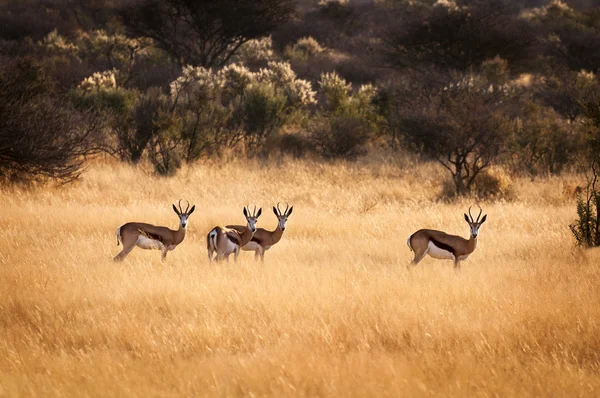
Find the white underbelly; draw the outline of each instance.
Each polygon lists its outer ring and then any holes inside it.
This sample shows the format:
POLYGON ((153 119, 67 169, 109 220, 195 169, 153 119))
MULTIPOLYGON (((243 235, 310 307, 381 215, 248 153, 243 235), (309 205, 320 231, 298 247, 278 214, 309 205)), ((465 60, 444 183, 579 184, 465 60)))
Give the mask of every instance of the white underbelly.
POLYGON ((244 245, 242 249, 245 251, 255 251, 260 250, 260 245, 256 242, 251 241, 244 245))
POLYGON ((234 252, 235 252, 237 245, 229 240, 226 236, 225 239, 227 239, 227 244, 224 255, 228 255, 234 252))
POLYGON ((144 249, 159 249, 163 250, 164 246, 160 241, 148 238, 144 236, 139 236, 136 245, 141 248, 144 249))
POLYGON ((430 241, 428 245, 429 249, 428 252, 429 256, 430 256, 437 259, 450 259, 454 260, 454 255, 450 252, 446 250, 440 248, 430 241))

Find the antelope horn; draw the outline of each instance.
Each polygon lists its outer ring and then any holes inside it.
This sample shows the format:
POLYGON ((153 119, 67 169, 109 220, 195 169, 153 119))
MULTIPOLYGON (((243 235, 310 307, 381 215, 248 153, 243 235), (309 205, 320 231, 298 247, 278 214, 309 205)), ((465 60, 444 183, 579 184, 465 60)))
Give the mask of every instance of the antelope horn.
POLYGON ((253 217, 256 217, 256 206, 254 203, 253 217))
POLYGON ((469 207, 469 210, 468 210, 470 218, 471 218, 471 222, 474 222, 473 215, 472 217, 471 211, 471 207, 469 207))
POLYGON ((186 199, 187 204, 185 213, 187 214, 188 211, 190 206, 190 202, 187 200, 186 199))
POLYGON ((279 212, 279 216, 283 215, 282 214, 281 210, 279 206, 280 206, 280 202, 278 202, 277 205, 277 209, 279 212))
POLYGON ((482 213, 482 210, 480 206, 478 204, 478 206, 480 210, 480 211, 478 215, 477 221, 475 222, 479 222, 480 217, 482 213))
POLYGON ((287 212, 289 208, 289 205, 286 201, 286 208, 284 214, 287 214, 287 212))
POLYGON ((182 211, 181 203, 182 199, 180 199, 178 203, 178 206, 181 214, 182 213, 183 215, 183 209, 182 211))

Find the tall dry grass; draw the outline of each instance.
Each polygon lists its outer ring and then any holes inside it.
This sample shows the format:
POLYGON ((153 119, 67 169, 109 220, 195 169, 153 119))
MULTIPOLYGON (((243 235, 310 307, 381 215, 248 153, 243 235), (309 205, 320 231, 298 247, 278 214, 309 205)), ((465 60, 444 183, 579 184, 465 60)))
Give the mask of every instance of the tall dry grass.
POLYGON ((412 256, 405 243, 408 235, 421 227, 437 228, 466 236, 469 230, 461 215, 471 203, 435 202, 444 173, 433 166, 366 164, 353 166, 289 162, 267 166, 258 164, 196 167, 170 179, 159 179, 125 166, 102 162, 92 166, 81 183, 67 187, 27 190, 6 190, 0 194, 0 396, 423 396, 434 395, 487 396, 595 396, 600 390, 600 253, 574 251, 568 225, 576 215, 569 193, 573 178, 515 182, 515 202, 482 204, 489 217, 481 232, 478 249, 463 265, 462 273, 456 276, 450 263, 427 258, 410 272, 405 268, 412 256), (251 253, 242 253, 238 264, 208 264, 204 237, 213 225, 243 222, 242 205, 253 201, 265 208, 258 225, 273 228, 277 222, 269 207, 278 201, 289 201, 295 208, 282 241, 265 254, 265 264, 255 263, 251 253), (111 262, 117 251, 115 231, 123 222, 136 220, 177 227, 177 219, 169 205, 181 197, 196 204, 185 241, 161 263, 159 252, 135 249, 123 263, 111 262))

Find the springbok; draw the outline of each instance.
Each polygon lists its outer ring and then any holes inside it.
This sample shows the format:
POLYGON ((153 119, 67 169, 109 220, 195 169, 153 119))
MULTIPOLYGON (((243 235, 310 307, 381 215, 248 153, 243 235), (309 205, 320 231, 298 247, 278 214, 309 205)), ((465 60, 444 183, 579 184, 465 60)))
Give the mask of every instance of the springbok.
POLYGON ((469 240, 463 238, 459 236, 447 234, 441 231, 424 229, 419 230, 411 235, 407 240, 407 244, 410 250, 414 252, 414 258, 411 265, 416 265, 428 254, 432 257, 438 259, 453 259, 455 270, 460 272, 460 261, 465 259, 476 249, 477 243, 477 237, 481 226, 486 220, 487 214, 479 221, 482 211, 481 207, 478 206, 480 210, 477 220, 474 220, 469 207, 470 220, 466 213, 464 216, 470 228, 471 236, 469 240))
POLYGON ((249 208, 244 207, 243 213, 247 221, 247 226, 241 231, 227 227, 216 226, 207 234, 207 248, 209 261, 219 261, 225 258, 228 263, 230 254, 234 253, 234 261, 237 261, 240 249, 251 240, 256 230, 257 219, 262 214, 262 207, 256 213, 256 206, 254 206, 254 211, 251 215, 249 208), (216 251, 216 257, 212 257, 216 251))
MULTIPOLYGON (((288 217, 292 214, 293 206, 290 208, 286 202, 286 209, 282 213, 278 202, 277 207, 273 206, 273 211, 278 220, 278 225, 274 231, 269 231, 263 228, 258 228, 249 242, 240 248, 245 251, 254 251, 256 260, 259 256, 264 262, 264 252, 280 241, 285 230, 288 217)), ((245 227, 238 225, 228 225, 227 228, 231 228, 236 230, 242 233, 245 227)))
POLYGON ((195 211, 195 205, 189 210, 190 205, 187 201, 187 206, 184 212, 181 207, 181 200, 179 200, 179 211, 173 203, 173 209, 180 219, 179 229, 175 231, 163 226, 155 226, 150 224, 134 222, 127 223, 119 227, 116 232, 117 240, 117 245, 122 242, 123 246, 122 251, 113 259, 116 261, 121 261, 137 246, 143 249, 159 249, 162 253, 162 261, 166 260, 167 251, 173 250, 184 240, 189 216, 195 211))

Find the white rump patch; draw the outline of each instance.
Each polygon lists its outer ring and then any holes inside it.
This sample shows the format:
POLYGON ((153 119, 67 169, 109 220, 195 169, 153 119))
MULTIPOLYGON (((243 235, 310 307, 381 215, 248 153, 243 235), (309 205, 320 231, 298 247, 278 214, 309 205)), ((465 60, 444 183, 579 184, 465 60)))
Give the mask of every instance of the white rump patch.
POLYGON ((442 249, 437 246, 431 241, 429 241, 428 248, 429 246, 428 254, 432 257, 438 259, 450 259, 454 260, 454 255, 450 252, 446 250, 442 249))

